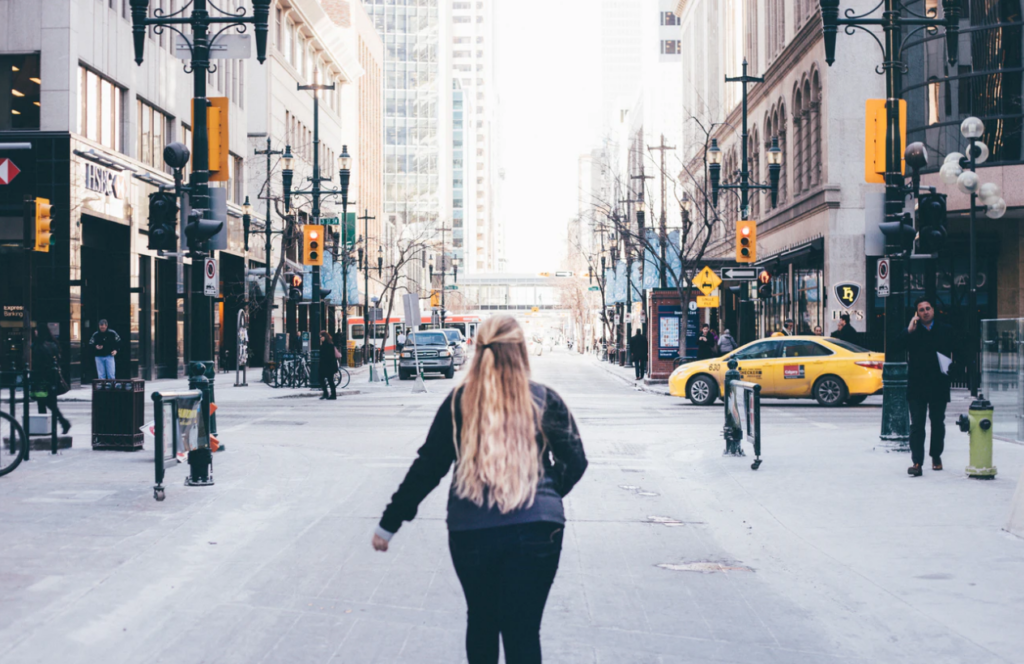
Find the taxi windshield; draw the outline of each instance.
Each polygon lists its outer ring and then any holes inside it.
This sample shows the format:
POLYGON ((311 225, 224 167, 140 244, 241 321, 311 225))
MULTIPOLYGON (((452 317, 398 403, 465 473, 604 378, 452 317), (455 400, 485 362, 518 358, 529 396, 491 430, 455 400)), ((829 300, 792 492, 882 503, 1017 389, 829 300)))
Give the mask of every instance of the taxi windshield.
POLYGON ((872 351, 869 350, 847 341, 835 338, 829 338, 828 342, 832 344, 854 353, 868 353, 872 351))

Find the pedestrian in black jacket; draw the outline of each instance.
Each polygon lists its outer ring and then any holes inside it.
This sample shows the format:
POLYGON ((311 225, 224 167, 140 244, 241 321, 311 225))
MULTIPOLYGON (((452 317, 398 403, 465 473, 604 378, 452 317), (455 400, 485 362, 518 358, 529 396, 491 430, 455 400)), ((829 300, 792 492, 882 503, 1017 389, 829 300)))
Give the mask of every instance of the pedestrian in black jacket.
POLYGON ((337 399, 334 377, 338 370, 338 361, 331 335, 324 329, 320 334, 320 344, 318 369, 320 385, 322 392, 321 400, 333 400, 337 399))
POLYGON ((913 465, 907 471, 913 477, 921 476, 924 457, 925 420, 930 418, 931 430, 929 453, 932 459, 933 470, 942 470, 941 455, 943 451, 945 430, 944 418, 947 405, 950 400, 950 379, 948 373, 955 344, 952 328, 948 324, 935 320, 935 312, 932 300, 920 297, 915 303, 916 313, 901 338, 908 355, 908 398, 911 420, 910 442, 913 465))
POLYGON ((635 371, 635 379, 639 380, 643 378, 645 374, 649 355, 647 338, 643 333, 642 328, 637 327, 634 336, 630 338, 629 344, 629 348, 635 371))
POLYGON ((59 409, 57 399, 59 386, 64 383, 60 373, 60 360, 59 349, 48 327, 42 326, 33 330, 32 359, 32 391, 37 401, 40 413, 45 413, 47 409, 51 410, 61 425, 63 434, 67 434, 72 425, 59 409))
POLYGON ((115 358, 119 349, 121 339, 114 329, 109 329, 107 320, 101 319, 98 323, 98 329, 90 338, 89 345, 94 355, 98 379, 115 379, 115 358))
POLYGON ((837 330, 831 334, 831 338, 836 338, 859 346, 860 335, 852 325, 849 313, 842 313, 840 317, 837 330))
POLYGON ((703 324, 697 340, 697 360, 708 359, 717 357, 716 347, 717 343, 715 338, 711 332, 709 324, 703 324))
POLYGON ((580 479, 587 465, 577 426, 564 401, 553 391, 529 380, 529 358, 523 330, 511 316, 495 316, 480 325, 472 365, 463 384, 444 400, 415 461, 383 514, 372 540, 377 551, 387 551, 390 539, 404 521, 413 520, 420 503, 455 464, 448 500, 448 525, 451 556, 469 608, 466 645, 468 664, 498 664, 500 635, 507 664, 541 663, 539 631, 545 603, 559 565, 565 522, 562 499, 580 479))

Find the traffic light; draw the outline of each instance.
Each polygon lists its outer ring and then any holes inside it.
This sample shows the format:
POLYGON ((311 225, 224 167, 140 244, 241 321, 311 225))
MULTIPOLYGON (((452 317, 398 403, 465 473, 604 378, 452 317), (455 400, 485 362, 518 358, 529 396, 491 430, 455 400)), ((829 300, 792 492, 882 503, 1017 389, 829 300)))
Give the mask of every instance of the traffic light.
POLYGON ((935 254, 943 247, 948 232, 945 227, 947 208, 945 194, 929 193, 920 197, 918 204, 918 233, 917 252, 921 254, 935 254))
POLYGON ((323 252, 324 230, 322 226, 305 224, 303 227, 303 246, 302 265, 321 266, 323 263, 323 252))
POLYGON ((766 300, 771 298, 773 293, 772 281, 772 277, 768 271, 762 270, 758 277, 758 300, 766 300))
POLYGON ((751 263, 756 261, 756 220, 741 220, 736 222, 736 261, 740 263, 751 263))
POLYGON ((288 294, 289 301, 296 302, 301 301, 303 294, 303 275, 299 273, 292 273, 287 275, 289 289, 288 294))
POLYGON ((149 233, 148 248, 152 250, 159 250, 171 252, 175 251, 177 247, 177 223, 179 211, 175 195, 168 192, 159 191, 149 194, 149 233))
POLYGON ((432 290, 430 298, 431 307, 440 307, 440 296, 438 290, 432 290))
POLYGON ((879 224, 879 228, 885 237, 887 246, 898 246, 900 251, 908 252, 913 249, 916 232, 914 228, 913 219, 909 213, 905 213, 900 217, 899 221, 884 221, 879 224))
POLYGON ((223 228, 224 222, 216 220, 204 219, 200 210, 194 209, 190 211, 188 220, 185 229, 185 233, 188 243, 189 250, 195 252, 204 250, 205 243, 223 228))
POLYGON ((27 247, 33 251, 48 252, 52 243, 51 234, 51 207, 49 199, 39 198, 27 198, 25 202, 24 217, 25 232, 24 239, 27 247))

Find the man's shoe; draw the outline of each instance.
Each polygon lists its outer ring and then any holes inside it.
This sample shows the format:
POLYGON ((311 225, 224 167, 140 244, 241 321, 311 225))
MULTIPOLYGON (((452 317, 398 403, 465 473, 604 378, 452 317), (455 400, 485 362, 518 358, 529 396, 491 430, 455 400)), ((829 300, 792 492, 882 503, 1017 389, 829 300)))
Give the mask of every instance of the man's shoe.
POLYGON ((321 396, 320 395, 319 400, 324 400, 328 399, 328 396, 325 394, 321 396))
POLYGON ((932 465, 934 471, 939 471, 943 470, 942 462, 940 457, 934 457, 933 460, 933 467, 932 465))
POLYGON ((71 421, 65 420, 61 422, 62 432, 65 436, 68 433, 72 426, 71 421))
POLYGON ((922 476, 923 472, 921 464, 915 464, 908 468, 908 474, 913 477, 918 477, 922 476))

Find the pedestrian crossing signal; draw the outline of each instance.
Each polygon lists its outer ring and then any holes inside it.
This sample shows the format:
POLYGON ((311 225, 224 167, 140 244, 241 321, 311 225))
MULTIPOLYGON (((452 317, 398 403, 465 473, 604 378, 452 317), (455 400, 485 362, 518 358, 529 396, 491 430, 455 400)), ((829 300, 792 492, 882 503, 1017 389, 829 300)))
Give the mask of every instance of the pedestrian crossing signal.
POLYGON ((288 296, 290 301, 297 302, 301 300, 303 295, 303 275, 298 273, 292 273, 287 276, 287 279, 289 287, 288 296))
POLYGON ((322 266, 323 262, 324 227, 319 225, 308 225, 303 225, 303 265, 322 266))
POLYGON ((743 220, 737 221, 736 228, 736 261, 740 263, 751 263, 756 261, 756 221, 752 220, 743 220))

